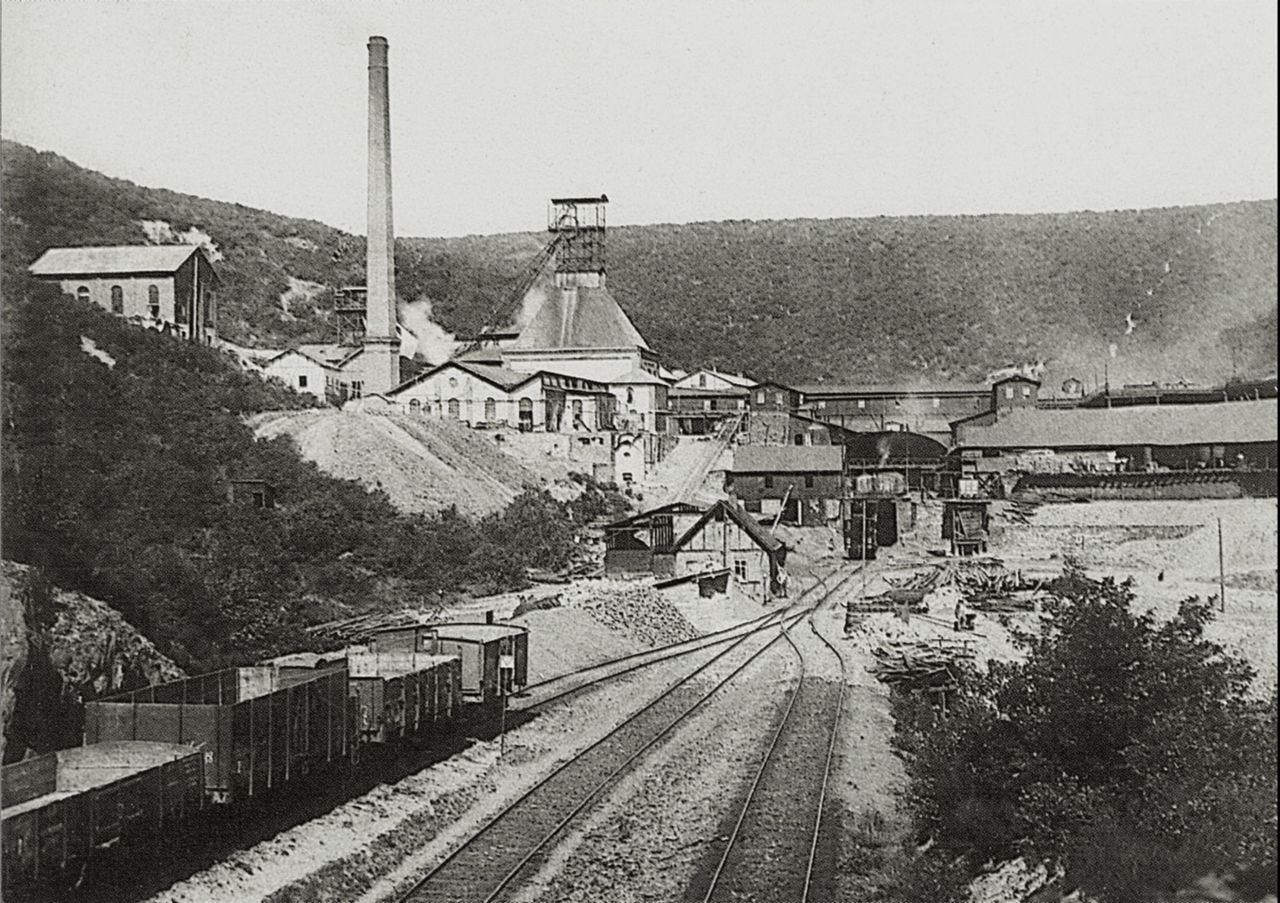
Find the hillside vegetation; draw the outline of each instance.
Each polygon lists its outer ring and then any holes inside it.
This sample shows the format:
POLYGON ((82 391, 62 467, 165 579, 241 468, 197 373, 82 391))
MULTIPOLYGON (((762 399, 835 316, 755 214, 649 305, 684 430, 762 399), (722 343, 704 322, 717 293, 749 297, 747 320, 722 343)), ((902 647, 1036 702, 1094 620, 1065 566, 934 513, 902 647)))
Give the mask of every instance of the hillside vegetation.
POLYGON ((430 517, 399 513, 384 494, 319 472, 287 437, 256 439, 247 418, 257 412, 302 407, 301 397, 241 372, 226 355, 127 324, 101 310, 19 277, 5 284, 3 346, 3 556, 41 569, 52 583, 108 602, 183 667, 196 672, 302 646, 304 625, 341 614, 381 607, 430 607, 455 592, 507 590, 525 585, 525 568, 560 569, 574 550, 576 526, 609 510, 603 492, 589 484, 578 498, 563 504, 542 491, 526 490, 500 511, 475 519, 448 508, 430 517), (278 506, 266 510, 227 501, 228 479, 261 478, 276 487, 278 506))
MULTIPOLYGON (((713 365, 791 381, 973 379, 1005 364, 1044 361, 1050 386, 1068 376, 1117 381, 1160 378, 1213 379, 1275 370, 1277 328, 1277 205, 1271 201, 1100 213, 731 222, 625 227, 610 231, 610 287, 652 346, 673 366, 713 365)), ((49 245, 144 241, 142 221, 164 220, 177 233, 196 227, 209 235, 223 256, 222 330, 233 341, 263 346, 332 336, 327 312, 333 286, 363 281, 364 240, 319 223, 127 183, 87 170, 55 155, 4 142, 4 210, 5 268, 22 267, 49 245), (281 307, 291 278, 327 287, 281 307)), ((443 239, 401 239, 397 245, 398 288, 403 302, 431 301, 434 319, 451 333, 473 333, 501 305, 546 236, 528 233, 443 239)))

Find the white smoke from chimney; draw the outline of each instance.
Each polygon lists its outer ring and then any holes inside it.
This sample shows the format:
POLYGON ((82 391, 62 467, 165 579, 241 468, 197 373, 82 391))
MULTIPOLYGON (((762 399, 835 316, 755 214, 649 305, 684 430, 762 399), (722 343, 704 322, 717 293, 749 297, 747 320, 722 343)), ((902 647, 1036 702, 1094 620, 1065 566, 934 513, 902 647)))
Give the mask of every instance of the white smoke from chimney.
POLYGON ((456 337, 434 321, 432 300, 424 294, 414 301, 408 302, 400 300, 398 304, 398 322, 407 335, 402 340, 401 355, 406 357, 421 356, 433 364, 441 363, 451 358, 459 346, 456 337))

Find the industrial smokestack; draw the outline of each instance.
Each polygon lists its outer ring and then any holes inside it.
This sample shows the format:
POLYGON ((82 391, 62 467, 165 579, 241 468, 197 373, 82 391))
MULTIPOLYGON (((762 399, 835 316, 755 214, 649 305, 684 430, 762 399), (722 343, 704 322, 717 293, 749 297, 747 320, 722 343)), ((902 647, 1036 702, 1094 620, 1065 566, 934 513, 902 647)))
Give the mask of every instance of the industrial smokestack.
POLYGON ((399 384, 399 342, 396 331, 396 307, 392 202, 388 68, 388 43, 384 37, 370 36, 368 46, 369 108, 368 125, 368 169, 367 292, 365 353, 370 356, 366 366, 364 392, 385 393, 399 384))

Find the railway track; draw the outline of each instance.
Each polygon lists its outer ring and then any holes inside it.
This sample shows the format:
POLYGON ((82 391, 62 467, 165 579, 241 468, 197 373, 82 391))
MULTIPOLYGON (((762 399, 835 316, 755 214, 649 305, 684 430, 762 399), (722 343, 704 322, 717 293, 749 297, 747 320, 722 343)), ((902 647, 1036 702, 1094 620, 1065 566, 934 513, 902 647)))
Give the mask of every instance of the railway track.
MULTIPOLYGON (((631 769, 640 757, 700 708, 747 667, 779 642, 817 606, 811 605, 787 613, 776 622, 729 640, 730 644, 601 739, 565 763, 483 825, 475 834, 397 899, 404 903, 493 903, 519 886, 522 878, 533 873, 546 858, 559 834, 606 790, 631 769), (708 689, 694 683, 697 678, 753 639, 760 644, 708 689), (764 639, 773 627, 778 633, 764 639)), ((822 596, 823 600, 844 583, 843 579, 822 596)))
POLYGON ((795 640, 788 632, 786 639, 799 660, 799 679, 758 768, 727 841, 719 845, 719 856, 709 876, 695 881, 686 899, 706 903, 721 901, 783 901, 801 903, 834 900, 835 838, 823 830, 832 764, 844 700, 846 666, 836 647, 818 632, 811 612, 807 620, 812 635, 795 640), (838 665, 837 681, 816 673, 812 666, 817 656, 828 656, 828 675, 831 661, 838 665))
POLYGON ((642 669, 730 642, 746 634, 765 630, 798 609, 803 608, 805 600, 815 591, 825 589, 828 596, 842 588, 857 573, 856 569, 843 575, 829 588, 825 583, 835 574, 834 570, 818 578, 790 605, 745 622, 691 639, 646 650, 572 671, 530 685, 510 704, 513 711, 534 711, 575 694, 642 669))

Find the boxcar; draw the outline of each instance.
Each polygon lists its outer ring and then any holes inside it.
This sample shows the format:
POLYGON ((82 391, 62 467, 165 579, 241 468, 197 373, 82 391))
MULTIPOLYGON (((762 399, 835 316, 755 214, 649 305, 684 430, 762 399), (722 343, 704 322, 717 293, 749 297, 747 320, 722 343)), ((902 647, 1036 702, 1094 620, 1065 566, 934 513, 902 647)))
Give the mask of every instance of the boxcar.
POLYGON ((513 665, 506 683, 506 693, 519 692, 527 682, 528 630, 524 626, 494 623, 437 623, 396 627, 377 632, 369 642, 371 652, 413 652, 459 656, 461 660, 462 699, 467 703, 490 704, 501 696, 499 671, 504 656, 509 656, 513 665))
POLYGON ((203 744, 206 795, 213 802, 230 802, 259 794, 283 784, 314 767, 354 754, 354 708, 349 702, 345 664, 285 680, 278 668, 261 666, 234 668, 137 690, 85 704, 85 742, 138 739, 203 744))
POLYGON ((411 652, 354 652, 347 657, 349 687, 357 708, 356 723, 362 742, 387 743, 401 738, 421 736, 427 733, 439 722, 452 720, 461 701, 461 659, 457 656, 411 652))
POLYGON ((96 849, 146 842, 177 826, 180 821, 199 810, 204 800, 203 751, 191 745, 136 741, 121 741, 63 750, 3 768, 2 840, 3 884, 7 897, 14 900, 18 891, 74 874, 96 849))

